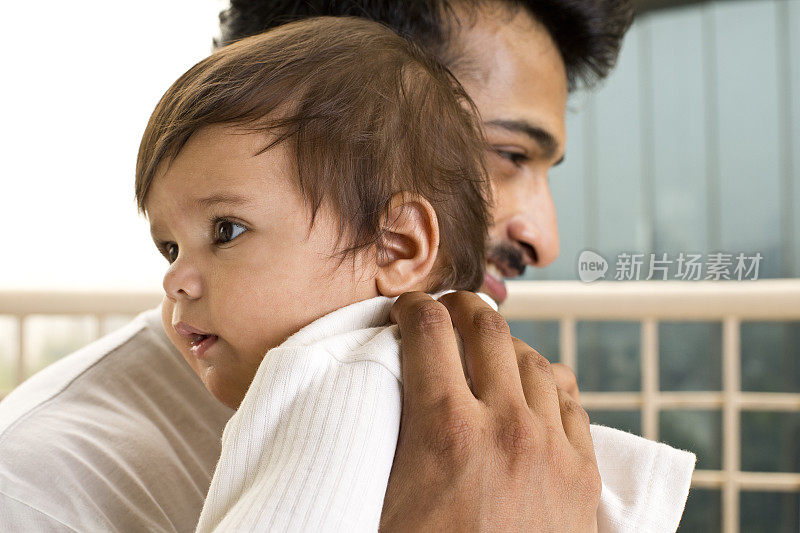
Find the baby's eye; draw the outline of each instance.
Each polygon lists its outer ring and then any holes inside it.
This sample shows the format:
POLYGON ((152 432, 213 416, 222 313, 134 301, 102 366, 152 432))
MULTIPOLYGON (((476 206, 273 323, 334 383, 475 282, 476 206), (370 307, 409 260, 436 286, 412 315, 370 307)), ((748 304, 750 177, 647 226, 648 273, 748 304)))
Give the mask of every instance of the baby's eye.
POLYGON ((162 248, 162 253, 171 265, 178 257, 178 247, 176 243, 165 243, 162 248))
POLYGON ((218 220, 215 224, 214 230, 215 242, 218 243, 226 243, 232 241, 246 231, 247 231, 247 228, 237 223, 226 220, 218 220))

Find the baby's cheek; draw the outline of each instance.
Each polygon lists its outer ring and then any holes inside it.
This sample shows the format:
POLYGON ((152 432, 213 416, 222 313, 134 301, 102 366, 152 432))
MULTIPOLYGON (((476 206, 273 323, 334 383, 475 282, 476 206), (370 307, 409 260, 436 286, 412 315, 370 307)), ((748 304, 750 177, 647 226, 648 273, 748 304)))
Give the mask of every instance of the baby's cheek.
POLYGON ((161 308, 162 327, 173 344, 175 344, 174 336, 177 335, 172 326, 172 317, 174 309, 174 304, 165 296, 162 301, 161 308))
POLYGON ((172 325, 172 320, 174 308, 174 303, 169 300, 165 297, 162 302, 161 309, 162 326, 167 336, 171 343, 181 354, 197 373, 197 369, 194 364, 193 360, 187 359, 187 356, 184 352, 185 342, 175 330, 172 325))

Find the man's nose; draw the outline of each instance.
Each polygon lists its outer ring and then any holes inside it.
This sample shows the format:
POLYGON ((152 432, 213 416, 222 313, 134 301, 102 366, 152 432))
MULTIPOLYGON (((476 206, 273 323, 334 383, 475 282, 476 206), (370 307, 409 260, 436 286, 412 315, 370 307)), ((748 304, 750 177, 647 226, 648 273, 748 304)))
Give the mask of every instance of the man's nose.
POLYGON ((553 213, 552 223, 545 219, 540 220, 524 215, 519 215, 512 218, 507 227, 509 238, 518 245, 523 252, 525 264, 538 267, 543 267, 553 262, 559 254, 559 244, 557 227, 553 213))
POLYGON ((176 301, 179 299, 199 299, 202 295, 202 278, 199 270, 195 264, 191 262, 187 256, 179 254, 178 258, 171 264, 164 277, 163 282, 163 287, 167 298, 176 301))

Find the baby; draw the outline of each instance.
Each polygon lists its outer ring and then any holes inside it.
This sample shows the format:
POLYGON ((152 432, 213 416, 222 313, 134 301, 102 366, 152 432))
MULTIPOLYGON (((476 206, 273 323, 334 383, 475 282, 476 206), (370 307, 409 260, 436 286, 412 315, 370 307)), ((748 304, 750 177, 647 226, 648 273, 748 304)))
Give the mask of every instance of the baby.
POLYGON ((482 147, 475 117, 461 106, 468 102, 452 77, 391 31, 361 20, 319 20, 288 26, 225 49, 202 61, 178 80, 160 101, 144 134, 137 163, 136 199, 150 220, 153 240, 170 265, 164 280, 163 320, 165 329, 209 389, 220 401, 235 409, 241 402, 266 352, 309 323, 343 306, 378 296, 396 296, 409 290, 476 289, 480 285, 488 216, 487 205, 488 185, 482 165, 482 147))
MULTIPOLYGON (((224 48, 189 70, 168 90, 155 109, 142 140, 136 170, 136 200, 150 221, 153 240, 170 265, 164 279, 163 324, 168 336, 216 399, 237 410, 225 430, 221 455, 197 530, 376 530, 397 441, 402 397, 398 329, 387 324, 393 298, 407 291, 475 290, 481 285, 490 188, 482 165, 483 141, 471 102, 452 76, 413 45, 382 26, 361 19, 319 18, 293 23, 224 48)), ((605 428, 592 428, 602 477, 607 453, 631 455, 612 461, 608 476, 621 490, 604 483, 599 524, 619 531, 678 523, 694 461, 692 455, 605 428), (657 483, 667 477, 676 494, 665 496, 657 483)))

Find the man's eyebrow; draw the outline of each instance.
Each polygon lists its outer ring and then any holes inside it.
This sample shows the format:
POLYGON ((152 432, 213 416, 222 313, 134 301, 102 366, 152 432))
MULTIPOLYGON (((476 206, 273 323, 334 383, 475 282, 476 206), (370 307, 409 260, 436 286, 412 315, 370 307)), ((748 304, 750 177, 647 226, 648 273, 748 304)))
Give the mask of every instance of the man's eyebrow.
POLYGON ((221 204, 234 206, 246 204, 250 201, 250 197, 232 194, 216 194, 210 196, 193 200, 193 204, 201 208, 209 208, 221 204))
MULTIPOLYGON (((550 158, 554 157, 558 149, 558 143, 555 137, 550 133, 544 129, 522 120, 493 120, 485 123, 486 125, 498 127, 505 129, 512 132, 525 134, 542 147, 546 158, 550 158)), ((562 156, 554 166, 564 161, 562 156)))

